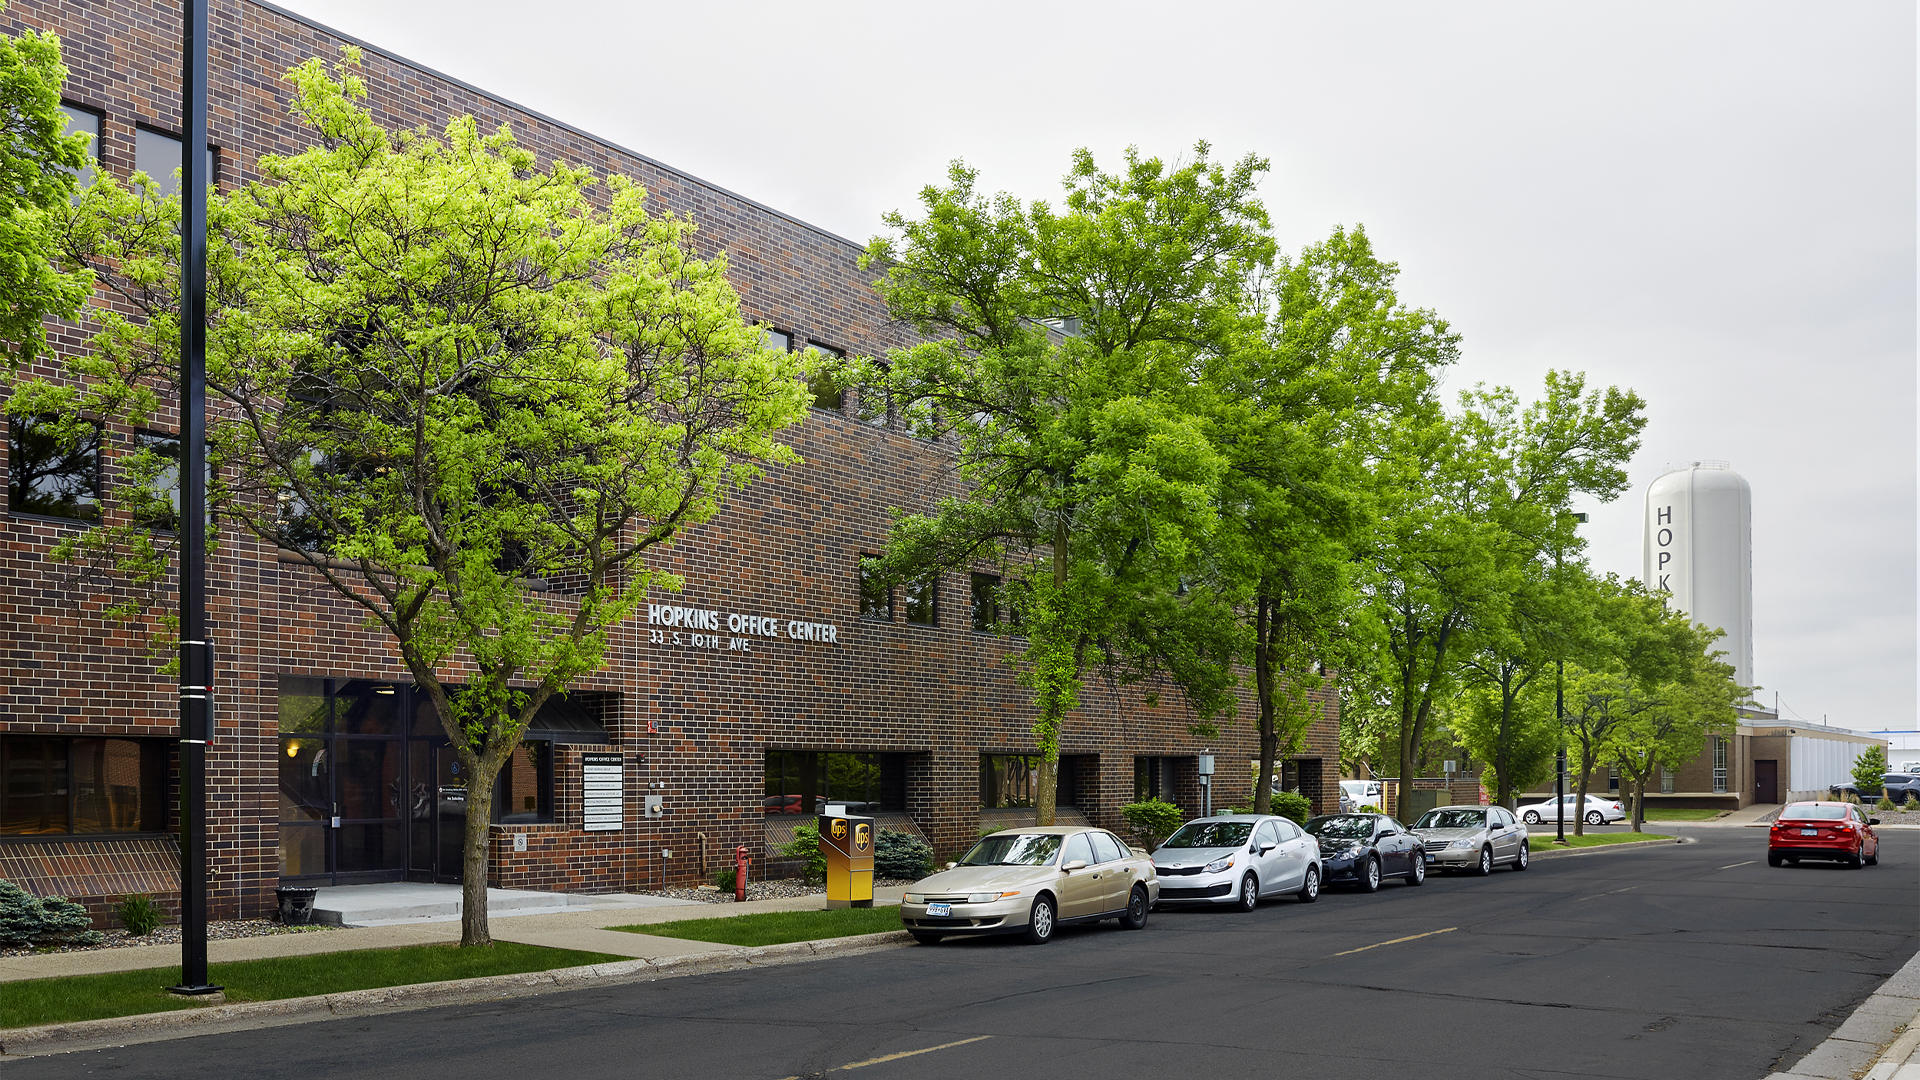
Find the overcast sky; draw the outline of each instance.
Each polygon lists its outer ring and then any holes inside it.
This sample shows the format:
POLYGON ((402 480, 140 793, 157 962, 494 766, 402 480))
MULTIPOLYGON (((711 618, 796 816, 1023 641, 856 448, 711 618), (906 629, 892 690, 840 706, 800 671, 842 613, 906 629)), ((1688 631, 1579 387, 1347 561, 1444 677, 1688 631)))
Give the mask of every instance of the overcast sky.
POLYGON ((1548 367, 1585 370, 1593 383, 1631 386, 1651 403, 1630 493, 1592 511, 1591 552, 1596 567, 1638 577, 1645 487, 1672 461, 1725 459, 1753 485, 1756 680, 1794 716, 1863 729, 1915 727, 1916 26, 1913 3, 1276 4, 762 3, 640 4, 585 0, 281 0, 300 14, 860 242, 958 156, 980 169, 985 187, 1053 200, 1073 147, 1086 146, 1110 166, 1128 144, 1169 157, 1206 138, 1224 159, 1257 152, 1273 163, 1263 191, 1283 246, 1295 250, 1339 225, 1365 225, 1382 255, 1401 264, 1403 298, 1442 313, 1464 336, 1464 361, 1448 378, 1456 390, 1484 380, 1535 393, 1548 367))

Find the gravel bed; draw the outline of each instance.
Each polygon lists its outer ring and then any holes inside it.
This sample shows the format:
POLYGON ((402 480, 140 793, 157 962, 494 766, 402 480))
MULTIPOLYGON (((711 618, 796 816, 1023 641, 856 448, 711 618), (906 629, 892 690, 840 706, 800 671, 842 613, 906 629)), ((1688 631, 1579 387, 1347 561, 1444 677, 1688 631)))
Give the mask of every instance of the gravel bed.
MULTIPOLYGON (((158 945, 178 945, 182 939, 179 926, 164 926, 145 936, 133 936, 123 928, 102 931, 106 939, 98 945, 86 946, 0 948, 0 959, 44 953, 60 953, 94 951, 104 949, 158 945)), ((267 919, 209 921, 208 940, 225 940, 333 930, 337 927, 319 925, 292 927, 267 919)))
MULTIPOLYGON (((824 884, 809 884, 800 879, 783 879, 768 881, 748 881, 747 896, 748 901, 802 897, 825 894, 824 884)), ((723 892, 716 889, 691 886, 641 891, 639 895, 657 896, 716 904, 727 904, 735 902, 735 894, 730 891, 723 892)), ((911 885, 911 880, 877 879, 873 882, 877 888, 911 885)))

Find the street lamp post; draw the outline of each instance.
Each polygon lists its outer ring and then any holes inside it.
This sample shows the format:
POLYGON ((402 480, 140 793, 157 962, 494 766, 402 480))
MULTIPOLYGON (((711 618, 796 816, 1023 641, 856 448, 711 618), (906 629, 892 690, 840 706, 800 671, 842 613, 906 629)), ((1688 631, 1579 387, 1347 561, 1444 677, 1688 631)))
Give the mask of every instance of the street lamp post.
MULTIPOLYGON (((1559 730, 1559 745, 1556 756, 1555 798, 1556 806, 1556 844, 1565 845, 1567 758, 1564 700, 1564 657, 1556 656, 1556 720, 1559 730)), ((1573 513, 1569 516, 1574 523, 1584 523, 1589 519, 1586 513, 1573 513)), ((1556 575, 1561 568, 1561 548, 1555 543, 1556 575)))
POLYGON ((207 200, 208 185, 207 120, 209 0, 186 0, 184 7, 182 105, 180 347, 181 367, 179 505, 180 571, 180 822, 182 973, 173 993, 197 997, 221 991, 208 981, 206 858, 206 750, 213 733, 213 656, 205 613, 206 457, 205 373, 207 200))

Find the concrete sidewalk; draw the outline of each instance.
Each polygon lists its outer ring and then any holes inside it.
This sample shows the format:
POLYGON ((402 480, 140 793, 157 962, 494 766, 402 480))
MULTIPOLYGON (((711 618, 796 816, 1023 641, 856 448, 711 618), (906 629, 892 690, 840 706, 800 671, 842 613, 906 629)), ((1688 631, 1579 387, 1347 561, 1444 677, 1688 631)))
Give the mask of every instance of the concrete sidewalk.
MULTIPOLYGON (((514 915, 490 913, 490 925, 494 939, 547 947, 606 953, 651 961, 724 952, 745 952, 741 947, 611 930, 607 927, 750 915, 761 912, 819 910, 826 906, 823 895, 719 904, 696 903, 639 907, 623 906, 514 915)), ((459 941, 460 922, 452 920, 323 930, 208 942, 209 962, 216 963, 459 941)), ((0 982, 175 967, 181 962, 179 945, 154 945, 47 954, 0 959, 0 982)), ((898 905, 903 887, 876 888, 875 906, 898 905)))

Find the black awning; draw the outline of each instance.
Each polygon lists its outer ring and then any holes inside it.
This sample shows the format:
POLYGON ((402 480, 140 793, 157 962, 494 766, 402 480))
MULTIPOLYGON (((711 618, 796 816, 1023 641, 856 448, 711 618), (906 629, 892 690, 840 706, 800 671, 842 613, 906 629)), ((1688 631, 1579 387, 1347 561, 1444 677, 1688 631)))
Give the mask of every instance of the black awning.
POLYGON ((610 745, 612 741, 600 723, 577 705, 557 695, 550 698, 530 722, 523 736, 524 740, 574 744, 610 745))

